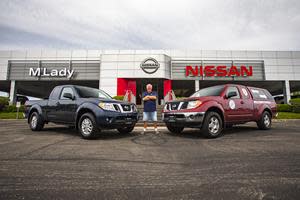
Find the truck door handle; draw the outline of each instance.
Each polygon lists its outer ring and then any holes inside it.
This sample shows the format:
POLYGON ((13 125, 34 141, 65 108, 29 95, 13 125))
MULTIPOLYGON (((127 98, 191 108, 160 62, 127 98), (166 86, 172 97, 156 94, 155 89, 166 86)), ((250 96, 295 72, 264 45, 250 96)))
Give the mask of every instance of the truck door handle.
POLYGON ((241 101, 241 104, 244 104, 244 101, 241 101))

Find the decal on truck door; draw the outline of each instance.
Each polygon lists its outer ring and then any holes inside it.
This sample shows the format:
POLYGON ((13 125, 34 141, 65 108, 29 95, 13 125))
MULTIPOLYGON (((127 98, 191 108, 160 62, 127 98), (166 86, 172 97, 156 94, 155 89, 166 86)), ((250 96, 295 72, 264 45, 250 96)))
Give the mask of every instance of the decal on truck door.
POLYGON ((234 101, 232 99, 231 101, 230 99, 229 104, 230 109, 235 109, 236 106, 234 101))
POLYGON ((248 94, 248 93, 246 89, 244 88, 242 88, 243 95, 244 94, 247 98, 248 94))

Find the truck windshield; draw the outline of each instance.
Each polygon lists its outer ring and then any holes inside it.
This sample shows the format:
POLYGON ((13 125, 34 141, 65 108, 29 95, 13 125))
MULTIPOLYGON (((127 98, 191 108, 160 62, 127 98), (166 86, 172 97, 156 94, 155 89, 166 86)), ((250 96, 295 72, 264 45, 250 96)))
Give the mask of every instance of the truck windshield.
POLYGON ((223 85, 218 85, 220 86, 215 86, 202 89, 198 91, 191 95, 191 97, 196 97, 211 96, 220 96, 222 91, 223 91, 224 87, 223 85))
POLYGON ((108 94, 101 90, 100 90, 93 88, 86 87, 80 86, 75 86, 75 88, 78 94, 81 98, 102 98, 111 99, 112 97, 108 94))

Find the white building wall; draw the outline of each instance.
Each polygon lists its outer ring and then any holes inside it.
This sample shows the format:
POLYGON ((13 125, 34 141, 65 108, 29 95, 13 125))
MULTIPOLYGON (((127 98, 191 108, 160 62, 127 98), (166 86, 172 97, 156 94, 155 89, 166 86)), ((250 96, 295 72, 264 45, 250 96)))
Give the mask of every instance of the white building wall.
POLYGON ((51 49, 41 50, 31 49, 33 50, 19 51, 0 51, 0 59, 1 59, 5 58, 6 60, 10 59, 21 60, 33 60, 37 59, 48 60, 68 60, 72 59, 79 60, 84 60, 88 59, 99 60, 101 55, 103 51, 101 50, 53 50, 51 49))
MULTIPOLYGON (((101 60, 101 66, 99 78, 99 87, 114 96, 117 92, 117 78, 163 78, 170 79, 171 77, 170 61, 173 60, 263 60, 265 68, 265 76, 266 80, 280 81, 300 81, 300 51, 245 51, 209 50, 174 50, 170 49, 162 50, 62 50, 48 49, 44 50, 34 49, 22 51, 0 51, 0 80, 7 80, 8 66, 8 60, 94 60, 101 60), (140 65, 143 60, 149 57, 154 57, 160 64, 160 69, 154 74, 147 74, 141 70, 140 65)), ((287 90, 290 88, 284 88, 287 90)))
POLYGON ((186 59, 187 60, 193 59, 195 60, 199 59, 216 60, 228 60, 226 59, 235 60, 263 60, 265 65, 265 76, 266 80, 300 80, 300 51, 233 51, 211 50, 167 50, 170 54, 173 60, 179 59, 182 60, 186 59))
MULTIPOLYGON (((170 59, 168 56, 161 54, 135 54, 132 52, 122 51, 118 54, 102 54, 101 59, 101 66, 99 82, 99 88, 100 88, 110 93, 110 95, 115 96, 117 93, 117 78, 134 78, 132 79, 141 78, 164 78, 171 79, 170 63, 170 59), (149 58, 147 57, 152 57, 158 61, 160 65, 159 69, 153 74, 148 74, 143 71, 140 67, 140 65, 144 59, 149 58), (130 53, 132 54, 125 54, 130 53)), ((104 53, 118 53, 116 52, 106 52, 104 53)))
POLYGON ((7 75, 8 65, 8 61, 11 57, 11 52, 9 51, 0 51, 0 80, 7 80, 7 75))
MULTIPOLYGON (((170 56, 173 59, 195 59, 193 60, 199 59, 224 60, 228 59, 247 60, 264 60, 265 66, 265 72, 266 80, 300 80, 300 51, 234 51, 212 50, 44 50, 32 49, 34 50, 18 51, 0 51, 0 80, 7 80, 7 64, 9 59, 27 60, 32 59, 57 60, 66 60, 75 59, 82 60, 86 59, 99 60, 103 54, 105 60, 102 61, 104 62, 103 69, 104 71, 101 76, 109 78, 114 81, 116 77, 124 77, 133 76, 148 77, 152 78, 154 76, 144 74, 139 67, 141 61, 147 57, 154 57, 158 56, 158 60, 162 61, 161 67, 167 63, 166 59, 161 58, 170 56), (112 75, 110 70, 118 70, 112 75)), ((163 77, 168 78, 170 73, 170 69, 164 67, 165 71, 159 70, 156 74, 157 77, 163 77)), ((105 84, 103 80, 99 82, 105 84)))

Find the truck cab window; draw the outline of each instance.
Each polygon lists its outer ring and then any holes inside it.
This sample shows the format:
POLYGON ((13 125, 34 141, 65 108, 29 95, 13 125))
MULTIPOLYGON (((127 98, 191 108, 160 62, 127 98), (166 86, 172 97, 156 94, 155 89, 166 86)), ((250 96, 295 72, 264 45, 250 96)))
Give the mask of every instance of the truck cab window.
POLYGON ((253 99, 258 100, 267 100, 268 98, 266 94, 263 89, 251 88, 251 91, 253 95, 253 99))
POLYGON ((236 92, 237 96, 231 97, 231 99, 239 99, 240 97, 239 91, 238 91, 237 87, 236 87, 231 86, 227 88, 226 96, 229 96, 227 95, 231 92, 236 92))
POLYGON ((71 100, 68 98, 64 97, 65 92, 66 93, 69 93, 73 95, 71 96, 74 96, 74 92, 73 92, 72 88, 68 87, 67 87, 63 88, 63 89, 61 93, 60 99, 63 100, 71 100))
POLYGON ((249 99, 250 97, 249 93, 246 87, 241 86, 242 94, 245 99, 249 99))
POLYGON ((54 100, 60 99, 59 98, 60 92, 60 88, 59 87, 55 87, 51 93, 49 97, 49 99, 54 100))

